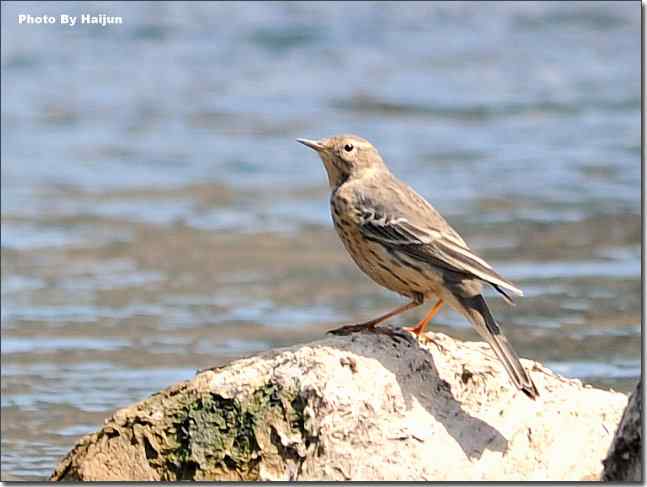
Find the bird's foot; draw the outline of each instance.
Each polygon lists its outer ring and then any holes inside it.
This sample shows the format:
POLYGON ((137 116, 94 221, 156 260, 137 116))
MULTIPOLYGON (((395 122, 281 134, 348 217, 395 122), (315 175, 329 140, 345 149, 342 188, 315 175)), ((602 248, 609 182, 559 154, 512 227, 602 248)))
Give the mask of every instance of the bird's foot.
POLYGON ((413 327, 403 327, 402 329, 415 335, 418 341, 422 337, 420 336, 424 336, 424 331, 421 327, 417 326, 413 327))
POLYGON ((366 331, 373 332, 377 332, 376 324, 372 324, 360 323, 362 324, 348 325, 344 326, 328 331, 327 333, 340 336, 344 336, 359 332, 366 331))
POLYGON ((414 326, 416 327, 403 327, 402 330, 403 330, 410 333, 414 335, 418 344, 426 342, 429 338, 427 336, 424 332, 424 328, 423 328, 419 326, 414 326))
POLYGON ((410 341, 411 339, 407 333, 403 333, 400 329, 396 329, 386 326, 376 326, 376 324, 369 324, 361 323, 363 324, 348 325, 328 331, 327 333, 339 336, 346 336, 354 333, 367 331, 368 332, 387 336, 397 341, 404 339, 404 341, 410 341))
POLYGON ((443 352, 448 351, 445 347, 430 335, 426 333, 421 329, 417 326, 415 327, 403 327, 402 329, 412 334, 416 337, 416 341, 420 344, 424 344, 433 343, 437 348, 443 352))
POLYGON ((426 345, 430 343, 434 344, 441 352, 446 353, 448 352, 448 349, 443 346, 440 342, 433 338, 428 334, 424 334, 419 338, 422 338, 418 341, 426 345))

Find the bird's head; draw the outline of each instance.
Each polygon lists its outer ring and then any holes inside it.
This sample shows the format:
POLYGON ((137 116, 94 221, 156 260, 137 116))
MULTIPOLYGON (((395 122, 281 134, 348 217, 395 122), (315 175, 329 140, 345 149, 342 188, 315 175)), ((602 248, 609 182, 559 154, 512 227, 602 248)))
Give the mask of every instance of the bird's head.
POLYGON ((318 140, 297 139, 297 141, 315 150, 321 158, 327 171, 330 187, 334 189, 350 178, 363 176, 367 171, 386 168, 379 153, 367 140, 355 135, 338 135, 318 140))

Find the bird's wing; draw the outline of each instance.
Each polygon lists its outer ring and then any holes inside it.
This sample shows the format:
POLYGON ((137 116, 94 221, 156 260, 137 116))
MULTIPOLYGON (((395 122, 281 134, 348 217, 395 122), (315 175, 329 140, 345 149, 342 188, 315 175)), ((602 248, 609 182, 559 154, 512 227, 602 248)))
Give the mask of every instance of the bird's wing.
POLYGON ((491 284, 505 296, 507 296, 500 288, 505 289, 521 297, 524 293, 517 287, 494 271, 490 265, 471 251, 456 232, 442 225, 437 228, 427 225, 414 224, 410 220, 394 211, 388 212, 383 208, 376 205, 366 206, 364 201, 360 211, 360 230, 366 238, 378 242, 391 249, 396 250, 416 259, 439 266, 452 271, 471 275, 491 284))

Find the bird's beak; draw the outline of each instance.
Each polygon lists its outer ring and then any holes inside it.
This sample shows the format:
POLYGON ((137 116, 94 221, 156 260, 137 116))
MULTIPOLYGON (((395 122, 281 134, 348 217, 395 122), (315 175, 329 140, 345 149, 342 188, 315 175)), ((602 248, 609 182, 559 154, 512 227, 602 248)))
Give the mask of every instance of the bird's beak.
POLYGON ((312 140, 299 138, 300 139, 296 139, 297 141, 298 142, 308 147, 309 147, 318 152, 320 152, 324 150, 324 146, 321 142, 312 140))

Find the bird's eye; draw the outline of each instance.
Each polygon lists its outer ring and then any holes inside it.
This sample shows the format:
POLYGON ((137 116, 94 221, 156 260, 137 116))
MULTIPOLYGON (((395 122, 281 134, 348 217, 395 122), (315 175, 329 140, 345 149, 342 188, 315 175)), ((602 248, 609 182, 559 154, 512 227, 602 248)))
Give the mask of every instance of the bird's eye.
POLYGON ((352 144, 347 144, 344 146, 344 150, 347 152, 351 152, 353 149, 354 148, 352 144))

